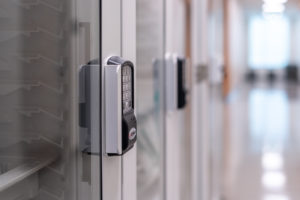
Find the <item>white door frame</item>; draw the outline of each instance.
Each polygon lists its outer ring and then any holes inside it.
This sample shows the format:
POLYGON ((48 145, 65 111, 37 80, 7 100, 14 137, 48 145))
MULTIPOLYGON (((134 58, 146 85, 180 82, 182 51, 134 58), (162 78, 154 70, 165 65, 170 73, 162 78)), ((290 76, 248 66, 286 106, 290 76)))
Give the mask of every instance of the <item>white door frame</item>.
MULTIPOLYGON (((101 13, 102 27, 101 25, 102 33, 102 66, 105 64, 104 60, 110 56, 114 55, 123 57, 125 59, 129 60, 135 64, 136 62, 136 0, 102 0, 101 13)), ((136 143, 134 148, 124 155, 119 157, 109 157, 103 153, 102 153, 102 200, 136 200, 137 189, 136 182, 137 177, 136 162, 136 143)), ((102 126, 102 138, 105 138, 104 128, 102 126)), ((102 141, 103 152, 104 152, 105 144, 103 139, 102 141)), ((102 67, 102 80, 104 80, 103 76, 104 72, 102 67)), ((104 100, 102 95, 102 109, 104 100)), ((104 122, 103 114, 102 112, 102 122, 104 122)), ((102 84, 102 92, 103 88, 103 81, 102 84)))

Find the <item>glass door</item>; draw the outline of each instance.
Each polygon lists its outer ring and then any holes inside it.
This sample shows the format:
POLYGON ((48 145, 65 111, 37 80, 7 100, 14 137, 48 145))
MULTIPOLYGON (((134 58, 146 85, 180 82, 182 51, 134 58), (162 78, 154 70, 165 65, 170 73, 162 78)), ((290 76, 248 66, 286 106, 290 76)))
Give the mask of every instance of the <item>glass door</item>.
POLYGON ((137 132, 135 124, 136 108, 135 82, 136 70, 136 0, 129 0, 124 3, 120 0, 1 0, 0 4, 0 190, 0 200, 136 200, 136 146, 135 141, 137 132), (109 155, 107 138, 113 134, 106 130, 108 124, 114 125, 115 121, 108 118, 106 105, 107 99, 112 102, 121 102, 116 107, 128 106, 120 110, 127 110, 118 116, 121 131, 116 142, 123 151, 116 155, 109 155), (118 85, 118 97, 106 98, 106 81, 112 82, 112 86, 118 85), (113 82, 112 78, 105 75, 105 68, 118 67, 126 70, 119 70, 117 82, 113 82), (128 120, 127 124, 123 125, 122 119, 128 120), (124 64, 113 62, 115 58, 124 64), (107 58, 115 56, 111 61, 107 58), (127 112, 129 107, 131 115, 127 112))
POLYGON ((137 167, 138 173, 137 183, 138 187, 138 200, 166 200, 164 192, 164 162, 164 124, 164 83, 164 67, 164 0, 156 0, 152 1, 144 0, 137 0, 137 68, 138 116, 138 128, 139 132, 138 141, 137 167))
POLYGON ((75 70, 72 74, 74 82, 71 83, 73 87, 75 95, 75 104, 73 108, 75 118, 75 122, 72 126, 76 127, 76 134, 73 148, 69 149, 70 153, 76 153, 75 157, 76 163, 76 170, 74 182, 77 182, 75 194, 75 199, 81 200, 85 199, 90 200, 97 200, 102 199, 102 174, 101 169, 102 163, 101 146, 101 136, 100 132, 101 124, 101 114, 100 110, 101 102, 100 96, 101 92, 100 64, 99 59, 101 54, 100 33, 100 25, 101 1, 95 0, 76 0, 73 21, 76 27, 73 42, 75 46, 73 50, 74 60, 74 65, 75 70), (83 78, 83 73, 86 68, 90 69, 91 73, 87 75, 83 78), (86 79, 84 84, 82 82, 82 78, 86 79), (81 90, 84 85, 85 88, 84 92, 81 90), (87 108, 89 104, 91 108, 87 108))
POLYGON ((0 4, 0 135, 0 199, 7 200, 14 200, 18 199, 27 200, 49 200, 100 199, 100 157, 86 154, 79 149, 78 104, 78 71, 81 66, 86 64, 91 60, 99 58, 99 1, 93 0, 82 1, 78 0, 2 0, 0 4))

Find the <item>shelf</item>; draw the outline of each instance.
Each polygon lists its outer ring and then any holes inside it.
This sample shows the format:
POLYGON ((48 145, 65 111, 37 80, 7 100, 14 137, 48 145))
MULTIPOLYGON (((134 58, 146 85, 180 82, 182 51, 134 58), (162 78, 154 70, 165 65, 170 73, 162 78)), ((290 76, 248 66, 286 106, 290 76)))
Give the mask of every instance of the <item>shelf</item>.
POLYGON ((56 155, 47 155, 35 160, 29 159, 27 160, 29 161, 25 161, 16 167, 10 170, 5 173, 0 175, 0 192, 1 192, 18 183, 24 180, 40 170, 44 168, 50 164, 56 159, 56 155))
POLYGON ((66 149, 69 148, 68 136, 70 127, 70 92, 69 94, 70 70, 72 57, 70 36, 76 28, 69 9, 73 3, 66 0, 0 0, 0 110, 2 114, 0 118, 0 199, 11 200, 33 200, 48 199, 54 200, 63 199, 66 185, 66 165, 69 160, 66 149))

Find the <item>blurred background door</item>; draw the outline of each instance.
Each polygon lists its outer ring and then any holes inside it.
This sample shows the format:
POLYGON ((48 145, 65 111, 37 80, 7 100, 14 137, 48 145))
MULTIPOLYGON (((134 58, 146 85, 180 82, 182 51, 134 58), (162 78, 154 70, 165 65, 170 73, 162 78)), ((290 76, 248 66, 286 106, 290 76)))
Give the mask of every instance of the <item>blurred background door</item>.
POLYGON ((145 0, 137 0, 137 74, 137 91, 138 95, 137 99, 138 105, 138 126, 139 134, 138 138, 137 169, 138 176, 137 180, 138 200, 165 200, 165 155, 165 135, 164 102, 164 50, 165 46, 164 27, 164 8, 165 4, 164 0, 155 0, 151 1, 145 0))

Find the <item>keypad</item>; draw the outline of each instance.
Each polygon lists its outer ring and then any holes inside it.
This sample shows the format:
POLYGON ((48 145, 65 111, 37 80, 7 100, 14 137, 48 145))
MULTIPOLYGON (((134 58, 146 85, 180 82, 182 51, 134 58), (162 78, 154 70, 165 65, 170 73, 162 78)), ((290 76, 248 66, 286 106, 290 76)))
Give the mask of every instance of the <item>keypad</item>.
POLYGON ((130 66, 124 66, 122 69, 122 99, 123 109, 123 113, 125 113, 129 112, 132 108, 132 77, 133 75, 132 70, 130 66))

